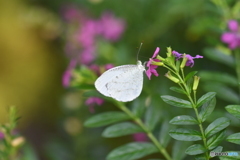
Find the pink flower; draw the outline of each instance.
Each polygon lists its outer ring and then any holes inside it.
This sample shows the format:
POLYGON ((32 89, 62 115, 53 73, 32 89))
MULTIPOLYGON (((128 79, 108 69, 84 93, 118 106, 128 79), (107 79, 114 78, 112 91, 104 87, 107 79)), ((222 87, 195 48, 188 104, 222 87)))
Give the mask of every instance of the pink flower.
POLYGON ((133 139, 138 142, 144 142, 148 140, 147 135, 144 133, 135 133, 137 134, 133 134, 133 139))
POLYGON ((106 38, 107 40, 116 41, 118 39, 119 39, 123 32, 125 27, 125 24, 123 20, 119 19, 116 18, 113 14, 109 13, 104 13, 101 18, 100 23, 99 21, 99 26, 101 26, 101 33, 105 39, 106 38))
POLYGON ((192 59, 203 58, 203 56, 197 55, 194 57, 190 56, 192 55, 186 54, 187 59, 188 59, 186 63, 186 67, 187 66, 193 67, 194 63, 194 60, 192 59))
POLYGON ((114 65, 112 64, 106 64, 105 67, 106 70, 108 70, 114 67, 114 65))
POLYGON ((94 110, 94 106, 97 105, 99 106, 103 104, 104 102, 104 100, 100 98, 96 97, 92 97, 88 98, 85 102, 85 106, 86 104, 88 106, 91 113, 92 113, 96 110, 94 110))
MULTIPOLYGON (((185 65, 186 66, 188 66, 193 67, 194 65, 194 59, 202 58, 204 57, 200 55, 196 55, 195 57, 190 56, 192 55, 187 54, 185 55, 187 59, 187 61, 185 65)), ((184 54, 182 54, 176 51, 172 51, 172 53, 176 58, 176 60, 180 60, 178 59, 183 58, 184 54)))
POLYGON ((77 34, 77 40, 81 43, 79 44, 83 47, 90 47, 94 46, 95 42, 95 39, 97 35, 100 31, 99 27, 99 23, 97 21, 89 19, 89 20, 86 21, 82 23, 81 27, 77 34))
POLYGON ((230 20, 228 23, 228 27, 230 31, 231 32, 226 32, 222 34, 221 38, 222 42, 227 43, 229 48, 232 49, 236 49, 234 48, 240 47, 240 38, 239 27, 238 22, 234 20, 230 20))
POLYGON ((180 60, 178 59, 182 58, 182 54, 180 54, 180 53, 176 51, 172 51, 172 53, 177 59, 175 60, 180 60))
MULTIPOLYGON (((98 76, 102 74, 102 72, 99 66, 94 64, 92 65, 90 65, 89 68, 98 75, 98 76)), ((112 64, 106 64, 104 67, 105 71, 106 70, 113 68, 115 66, 112 64)))
POLYGON ((5 135, 4 137, 4 133, 0 132, 0 140, 4 139, 5 135))
POLYGON ((71 60, 69 64, 68 68, 64 73, 62 79, 62 85, 65 87, 69 87, 70 86, 71 78, 71 73, 72 69, 74 69, 77 64, 77 61, 75 60, 71 60))
POLYGON ((87 65, 94 61, 95 57, 95 48, 93 47, 89 47, 84 49, 83 49, 81 53, 80 55, 79 53, 79 60, 81 64, 83 64, 87 65))
POLYGON ((70 6, 72 5, 68 6, 64 8, 63 9, 62 14, 63 12, 63 17, 68 21, 75 20, 79 20, 79 19, 81 16, 81 14, 78 9, 74 6, 70 6))
POLYGON ((147 63, 148 70, 147 68, 146 74, 148 77, 150 81, 152 74, 155 74, 153 75, 158 76, 159 75, 156 70, 157 67, 159 67, 150 63, 154 62, 152 61, 159 62, 161 61, 157 59, 152 59, 155 58, 160 50, 160 49, 161 48, 157 47, 152 57, 151 59, 150 57, 150 59, 147 63))

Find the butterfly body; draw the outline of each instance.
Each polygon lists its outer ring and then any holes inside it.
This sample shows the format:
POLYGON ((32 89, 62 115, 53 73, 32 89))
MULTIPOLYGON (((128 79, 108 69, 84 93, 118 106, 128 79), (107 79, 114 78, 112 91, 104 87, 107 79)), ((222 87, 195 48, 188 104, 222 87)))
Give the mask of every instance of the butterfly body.
POLYGON ((103 73, 95 82, 95 86, 98 91, 102 94, 108 97, 111 97, 119 101, 126 102, 131 101, 138 97, 140 94, 142 90, 143 84, 143 73, 145 70, 144 66, 142 65, 140 61, 139 60, 137 65, 124 65, 112 68, 103 73))

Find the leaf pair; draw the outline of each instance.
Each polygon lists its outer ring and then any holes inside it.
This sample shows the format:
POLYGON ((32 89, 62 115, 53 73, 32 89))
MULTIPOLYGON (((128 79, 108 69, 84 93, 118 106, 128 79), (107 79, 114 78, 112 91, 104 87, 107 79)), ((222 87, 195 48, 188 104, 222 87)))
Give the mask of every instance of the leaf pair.
MULTIPOLYGON (((165 95, 166 96, 161 96, 162 100, 168 104, 178 107, 185 108, 192 108, 194 107, 192 103, 189 101, 174 97, 173 96, 165 95)), ((199 99, 197 102, 197 107, 199 107, 205 103, 206 103, 215 97, 216 93, 214 92, 210 92, 204 95, 200 98, 199 99)))
MULTIPOLYGON (((232 115, 239 119, 240 119, 240 105, 229 105, 224 108, 232 115)), ((240 133, 235 133, 231 135, 230 134, 227 138, 227 142, 228 141, 232 143, 239 144, 240 146, 240 133)))

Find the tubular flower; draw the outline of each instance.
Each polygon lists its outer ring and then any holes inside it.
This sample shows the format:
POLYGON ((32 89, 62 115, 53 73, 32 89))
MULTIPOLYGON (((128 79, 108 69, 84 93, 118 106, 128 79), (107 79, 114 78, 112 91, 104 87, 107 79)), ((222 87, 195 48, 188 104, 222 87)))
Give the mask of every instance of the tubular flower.
POLYGON ((88 98, 85 102, 85 106, 86 104, 88 106, 91 113, 92 113, 96 110, 94 110, 94 106, 97 105, 99 106, 103 104, 104 102, 104 100, 100 98, 96 97, 92 97, 88 98))
POLYGON ((156 69, 158 66, 157 65, 153 65, 152 62, 160 62, 160 60, 158 59, 153 59, 157 57, 158 53, 160 50, 160 49, 161 48, 157 47, 152 57, 151 59, 150 57, 150 59, 147 63, 148 70, 147 68, 146 74, 148 77, 150 81, 152 74, 156 76, 158 76, 159 75, 156 70, 156 69))
POLYGON ((179 60, 180 58, 184 58, 184 55, 187 59, 186 64, 184 65, 192 67, 194 66, 194 59, 203 58, 203 56, 199 55, 197 55, 194 57, 188 54, 184 54, 186 55, 180 53, 176 51, 172 51, 172 53, 176 58, 176 60, 179 60))
POLYGON ((236 49, 234 48, 240 47, 240 35, 238 22, 234 20, 230 20, 228 23, 228 29, 231 31, 223 33, 221 37, 222 42, 227 43, 229 48, 232 49, 236 49))

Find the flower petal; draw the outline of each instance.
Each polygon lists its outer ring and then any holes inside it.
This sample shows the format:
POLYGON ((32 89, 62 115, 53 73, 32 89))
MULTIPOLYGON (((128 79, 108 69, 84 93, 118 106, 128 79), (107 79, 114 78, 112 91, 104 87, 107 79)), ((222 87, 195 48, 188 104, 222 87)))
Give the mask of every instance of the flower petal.
POLYGON ((177 58, 177 60, 181 58, 182 58, 182 54, 181 54, 178 52, 174 50, 173 52, 172 50, 172 54, 177 58))
POLYGON ((146 66, 149 67, 150 67, 151 64, 153 60, 150 58, 149 61, 148 61, 146 66))
POLYGON ((230 20, 228 23, 228 27, 230 31, 237 32, 238 30, 238 22, 235 20, 230 20))
POLYGON ((227 43, 229 44, 229 48, 232 49, 234 49, 238 47, 238 43, 237 38, 236 40, 231 42, 232 43, 227 43))
POLYGON ((222 33, 221 40, 226 43, 231 43, 231 42, 236 40, 236 35, 235 34, 230 32, 227 32, 223 34, 222 33))
POLYGON ((150 81, 152 73, 151 72, 150 67, 146 72, 146 74, 150 81))
POLYGON ((155 69, 152 69, 151 71, 155 76, 159 76, 159 75, 155 69))
POLYGON ((153 58, 155 58, 159 52, 161 50, 159 49, 161 48, 157 47, 152 57, 153 58))

